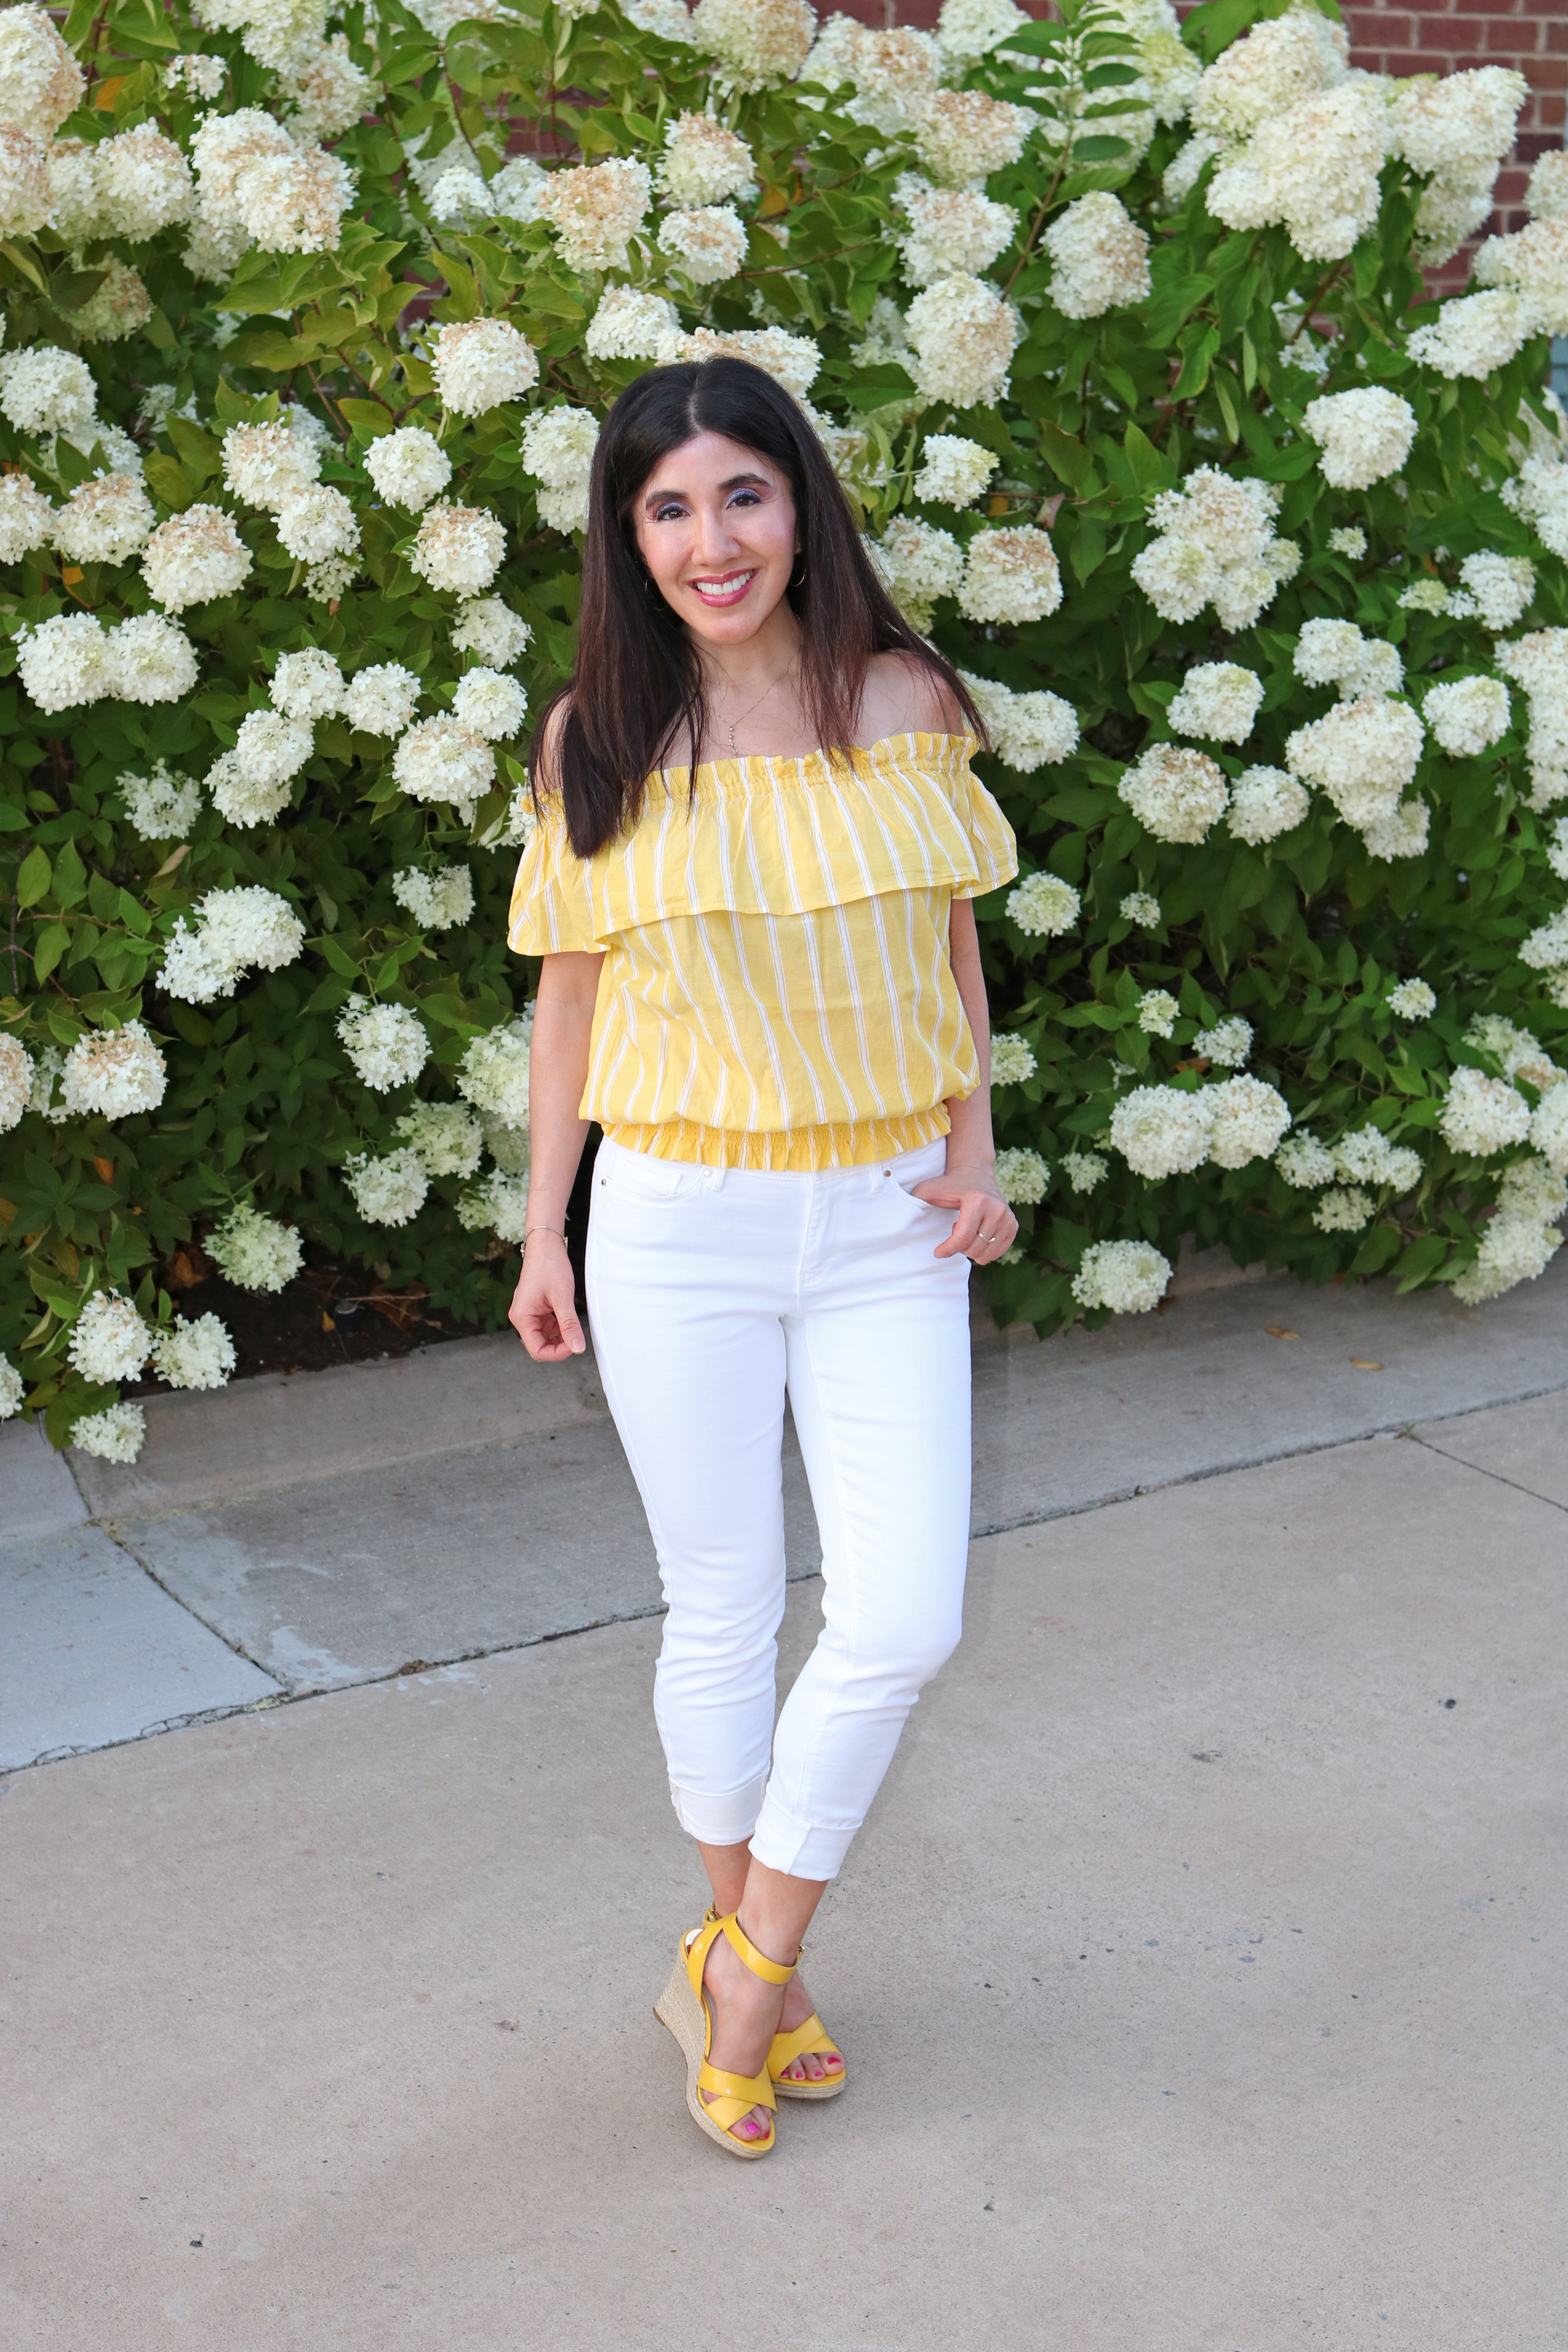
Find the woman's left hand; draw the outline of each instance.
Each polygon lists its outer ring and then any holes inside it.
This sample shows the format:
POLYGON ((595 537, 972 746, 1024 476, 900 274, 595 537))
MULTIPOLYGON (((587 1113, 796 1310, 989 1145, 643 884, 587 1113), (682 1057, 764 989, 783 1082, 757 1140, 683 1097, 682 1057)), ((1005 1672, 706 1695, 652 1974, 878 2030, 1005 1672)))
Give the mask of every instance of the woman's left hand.
POLYGON ((994 1164, 988 1160, 950 1165, 943 1174, 910 1187, 912 1196, 934 1205, 957 1212, 951 1233, 932 1254, 939 1258, 964 1253, 976 1265, 995 1262, 1011 1247, 1018 1231, 1017 1220, 997 1190, 994 1164))

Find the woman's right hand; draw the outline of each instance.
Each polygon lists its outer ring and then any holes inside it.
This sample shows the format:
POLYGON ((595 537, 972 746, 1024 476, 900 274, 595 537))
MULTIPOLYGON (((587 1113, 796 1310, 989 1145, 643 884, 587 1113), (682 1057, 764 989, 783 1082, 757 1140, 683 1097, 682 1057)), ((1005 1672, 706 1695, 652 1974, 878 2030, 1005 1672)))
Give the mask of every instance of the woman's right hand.
POLYGON ((508 1317, 531 1358, 542 1362, 557 1362, 585 1351, 586 1341, 575 1311, 575 1276, 563 1240, 552 1233, 537 1228, 525 1245, 522 1269, 508 1317))

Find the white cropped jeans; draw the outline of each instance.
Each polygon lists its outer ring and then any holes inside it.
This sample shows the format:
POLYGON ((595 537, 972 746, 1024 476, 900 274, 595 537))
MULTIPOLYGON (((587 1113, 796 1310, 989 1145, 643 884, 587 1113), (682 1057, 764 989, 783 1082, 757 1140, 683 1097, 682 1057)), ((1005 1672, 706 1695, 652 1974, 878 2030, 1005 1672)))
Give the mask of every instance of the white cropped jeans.
POLYGON ((680 1823, 705 1843, 742 1843, 768 1866, 814 1880, 833 1878, 885 1774, 910 1706, 959 1640, 970 1513, 970 1366, 965 1257, 934 1258, 952 1215, 912 1198, 908 1187, 943 1170, 944 1142, 872 1165, 813 1172, 712 1169, 632 1152, 605 1139, 595 1165, 586 1269, 593 1340, 606 1396, 648 1515, 668 1610, 656 1676, 655 1709, 680 1823), (824 1631, 774 1722, 775 1636, 785 1601, 781 1449, 787 1390, 823 1541, 824 1631))

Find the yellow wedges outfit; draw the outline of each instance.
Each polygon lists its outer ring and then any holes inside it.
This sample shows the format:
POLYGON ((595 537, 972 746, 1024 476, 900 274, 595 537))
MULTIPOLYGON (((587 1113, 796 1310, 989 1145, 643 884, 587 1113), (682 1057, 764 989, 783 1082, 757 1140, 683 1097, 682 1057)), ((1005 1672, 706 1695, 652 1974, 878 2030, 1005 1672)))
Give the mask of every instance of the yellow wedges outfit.
POLYGON ((678 1818, 706 1843, 742 1843, 771 1867, 816 1880, 835 1876, 887 1768, 910 1706, 959 1638, 969 1515, 968 1261, 931 1255, 952 1221, 910 1189, 944 1168, 949 1101, 977 1086, 978 1060, 948 958, 950 903, 993 890, 1017 871, 1011 830, 970 765, 973 738, 905 733, 845 759, 747 757, 653 776, 636 828, 584 862, 572 853, 558 809, 548 804, 517 875, 509 940, 518 952, 604 951, 582 1112, 605 1129, 594 1177, 587 1274, 591 1326, 600 1375, 648 1515, 668 1607, 654 1696, 678 1818), (787 1393, 822 1538, 824 1632, 774 1722, 774 1639, 785 1596, 780 1449, 787 1393))

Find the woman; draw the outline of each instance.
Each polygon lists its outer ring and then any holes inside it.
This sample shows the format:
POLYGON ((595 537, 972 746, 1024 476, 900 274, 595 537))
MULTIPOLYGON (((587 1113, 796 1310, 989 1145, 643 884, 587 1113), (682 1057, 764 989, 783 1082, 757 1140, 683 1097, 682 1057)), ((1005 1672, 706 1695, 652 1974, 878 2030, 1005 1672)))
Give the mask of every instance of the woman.
POLYGON ((958 1641, 970 1510, 968 1269, 1006 1251, 1017 1223, 996 1191, 989 1117, 987 1018, 972 900, 1016 871, 1011 832, 968 764, 981 725, 956 673, 903 623, 879 585, 822 446, 797 403, 754 366, 723 358, 648 372, 616 400, 594 458, 575 678, 543 716, 533 773, 540 820, 514 889, 510 945, 543 959, 531 1041, 530 1221, 510 1319, 534 1360, 558 1362, 584 1350, 563 1228, 590 1119, 605 1130, 595 1170, 586 1280, 596 1363, 654 1533, 668 1607, 655 1700, 678 1817, 700 1844, 714 1906, 683 1941, 658 2011, 687 2054, 689 2110, 709 2136, 742 2158, 772 2149, 775 2095, 823 2100, 843 2091, 847 2071, 795 1969, 803 1933, 880 1783, 910 1705, 958 1641), (773 1726, 775 1635, 785 1599, 780 1446, 787 1391, 823 1536, 824 1632, 773 1726))

